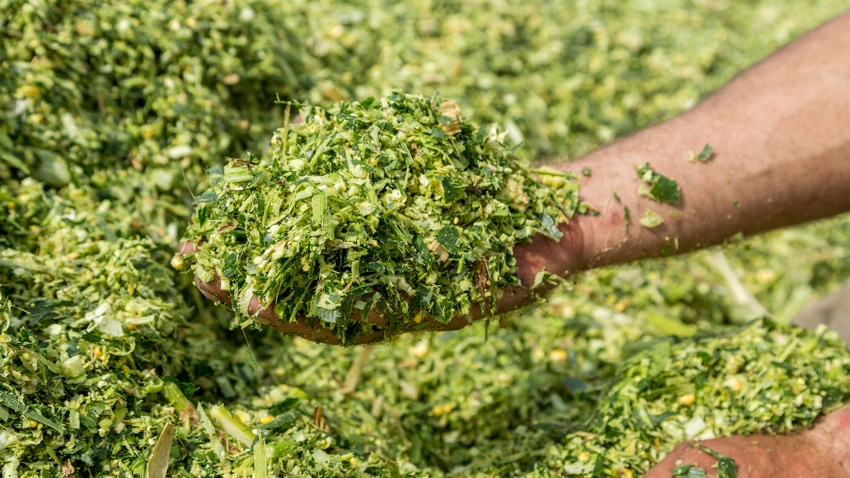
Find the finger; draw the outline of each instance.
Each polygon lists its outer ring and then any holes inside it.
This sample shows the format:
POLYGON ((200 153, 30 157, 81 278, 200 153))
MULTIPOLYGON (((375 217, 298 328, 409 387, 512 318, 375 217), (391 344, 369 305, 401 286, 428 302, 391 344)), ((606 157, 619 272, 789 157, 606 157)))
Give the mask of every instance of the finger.
POLYGON ((443 323, 434 318, 429 317, 419 324, 412 324, 409 328, 410 331, 445 331, 458 330, 467 326, 473 322, 473 319, 462 316, 458 316, 451 319, 449 322, 443 323))
POLYGON ((220 278, 216 273, 212 282, 202 282, 196 275, 195 280, 196 286, 204 296, 216 303, 222 303, 229 307, 231 306, 231 303, 229 291, 222 290, 220 278))
POLYGON ((182 255, 188 255, 197 252, 197 249, 192 241, 184 241, 179 244, 178 249, 178 253, 182 255))

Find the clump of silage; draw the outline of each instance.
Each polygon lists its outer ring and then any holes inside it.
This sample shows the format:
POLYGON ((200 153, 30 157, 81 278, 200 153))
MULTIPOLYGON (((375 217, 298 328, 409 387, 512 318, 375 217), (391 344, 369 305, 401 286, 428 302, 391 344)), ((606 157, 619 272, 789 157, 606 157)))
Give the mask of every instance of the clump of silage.
POLYGON ((259 296, 261 307, 272 306, 281 322, 305 318, 309 324, 331 329, 338 340, 349 344, 359 333, 385 338, 427 325, 423 317, 445 323, 457 316, 470 315, 476 306, 485 316, 493 313, 501 291, 519 283, 513 246, 531 241, 536 233, 557 240, 564 236, 557 226, 588 207, 578 204, 578 183, 569 174, 533 170, 504 145, 496 129, 477 128, 463 118, 452 100, 397 93, 382 99, 339 103, 329 110, 313 107, 303 109, 303 123, 287 125, 275 134, 268 157, 237 159, 210 170, 212 189, 199 196, 193 224, 187 232, 187 239, 199 245, 193 270, 201 282, 212 282, 217 276, 239 315, 250 316, 251 298, 259 296), (380 326, 365 320, 372 313, 382 317, 380 326))

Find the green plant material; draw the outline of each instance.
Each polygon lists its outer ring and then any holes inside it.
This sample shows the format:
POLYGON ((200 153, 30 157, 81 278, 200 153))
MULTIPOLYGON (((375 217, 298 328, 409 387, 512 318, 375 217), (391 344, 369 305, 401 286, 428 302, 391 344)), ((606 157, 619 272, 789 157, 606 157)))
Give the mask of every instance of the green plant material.
POLYGON ((190 401, 185 396, 180 389, 179 386, 172 381, 167 381, 163 384, 162 391, 166 398, 178 411, 183 412, 194 413, 194 407, 190 401))
POLYGON ((11 392, 0 392, 0 403, 25 417, 40 423, 49 427, 60 433, 64 432, 64 427, 60 424, 47 418, 42 414, 32 409, 26 405, 11 392))
POLYGON ((647 209, 644 213, 644 215, 640 218, 639 223, 643 226, 650 229, 660 226, 664 221, 662 217, 652 209, 647 209))
MULTIPOLYGON (((21 0, 3 1, 0 36, 0 80, 4 90, 0 97, 0 179, 18 176, 13 170, 32 175, 55 188, 82 181, 101 170, 106 159, 128 169, 148 169, 160 176, 161 190, 170 190, 178 180, 180 168, 191 171, 219 161, 223 153, 235 153, 255 144, 255 137, 270 134, 269 119, 278 120, 283 111, 270 110, 264 106, 276 94, 287 95, 300 90, 308 83, 299 36, 279 21, 286 9, 274 3, 248 0, 215 8, 196 2, 139 1, 93 4, 77 0, 41 2, 38 7, 21 0)), ((202 175, 188 174, 193 181, 202 175)))
POLYGON ((713 156, 713 148, 710 144, 706 144, 704 148, 702 149, 700 153, 696 154, 691 152, 689 157, 689 161, 693 161, 706 162, 713 156))
POLYGON ((501 143, 503 135, 494 129, 476 128, 461 117, 453 101, 396 93, 386 98, 341 103, 329 110, 313 107, 302 107, 303 122, 275 133, 269 157, 259 160, 251 156, 210 170, 212 189, 199 197, 193 224, 187 231, 187 239, 203 246, 194 256, 196 276, 203 278, 220 277, 223 289, 230 291, 240 315, 248 314, 247 301, 255 295, 287 322, 303 316, 331 329, 344 344, 361 331, 381 330, 385 339, 416 325, 424 315, 445 323, 456 316, 469 314, 474 304, 491 314, 501 289, 518 283, 512 246, 529 241, 538 233, 557 240, 562 237, 557 224, 566 222, 579 208, 578 185, 570 175, 539 172, 539 179, 501 143), (357 319, 379 310, 387 324, 379 328, 357 319))
POLYGON ((680 202, 680 188, 677 182, 658 173, 652 170, 648 162, 635 168, 641 180, 646 184, 640 186, 638 193, 656 201, 676 205, 680 202))
POLYGON ((717 464, 715 465, 718 471, 718 478, 737 478, 737 468, 734 459, 708 448, 703 445, 697 445, 697 448, 718 460, 717 464))
MULTIPOLYGON (((850 396, 850 382, 845 378, 850 366, 850 355, 835 334, 825 332, 825 327, 811 332, 763 321, 753 322, 734 332, 700 339, 675 342, 665 341, 623 363, 619 368, 615 384, 601 401, 595 416, 583 430, 568 434, 565 443, 572 456, 587 457, 568 464, 569 474, 582 475, 598 465, 591 453, 602 458, 602 476, 620 476, 617 470, 629 470, 635 474, 642 474, 677 444, 689 440, 703 440, 732 434, 785 433, 809 426, 821 415, 842 405, 850 396)), ((717 459, 718 476, 736 477, 735 461, 718 453, 703 449, 717 459)))
POLYGON ((229 435, 244 446, 249 447, 254 443, 255 435, 242 422, 232 416, 225 406, 221 405, 210 408, 210 416, 218 423, 219 427, 229 435))
POLYGON ((649 324, 657 329, 665 335, 681 337, 690 337, 695 335, 697 330, 696 327, 690 324, 686 324, 676 319, 671 318, 658 314, 650 314, 648 317, 649 324))
POLYGON ((672 472, 672 478, 707 478, 707 475, 704 469, 690 464, 687 464, 676 467, 672 472))
POLYGON ((166 478, 167 472, 171 450, 172 441, 174 436, 174 426, 170 423, 166 423, 155 445, 147 464, 145 478, 166 478))
POLYGON ((258 443, 253 448, 253 452, 254 464, 253 462, 254 471, 253 478, 269 478, 268 465, 268 460, 266 446, 262 435, 258 435, 258 443))

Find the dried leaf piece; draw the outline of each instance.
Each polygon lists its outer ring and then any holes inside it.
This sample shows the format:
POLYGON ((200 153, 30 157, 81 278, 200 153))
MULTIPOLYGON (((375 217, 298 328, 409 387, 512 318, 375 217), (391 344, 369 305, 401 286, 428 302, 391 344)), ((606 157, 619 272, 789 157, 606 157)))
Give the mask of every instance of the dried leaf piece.
POLYGON ((314 410, 313 423, 315 427, 327 433, 330 433, 330 428, 324 418, 323 413, 322 406, 317 404, 314 410))
POLYGON ((66 460, 62 462, 61 468, 61 472, 63 477, 74 478, 76 477, 75 469, 73 465, 70 461, 66 460))
POLYGON ((447 99, 441 102, 439 110, 440 116, 441 126, 444 132, 449 136, 453 136, 461 132, 459 118, 460 110, 455 101, 447 99))
POLYGON ((174 425, 170 423, 166 423, 158 439, 150 457, 147 463, 146 474, 146 478, 166 478, 171 451, 171 446, 175 431, 174 425))

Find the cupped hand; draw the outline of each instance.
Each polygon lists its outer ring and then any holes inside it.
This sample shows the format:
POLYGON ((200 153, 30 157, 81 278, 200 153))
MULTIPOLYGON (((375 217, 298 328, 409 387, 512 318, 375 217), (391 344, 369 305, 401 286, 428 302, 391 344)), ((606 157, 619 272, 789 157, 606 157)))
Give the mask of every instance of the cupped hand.
MULTIPOLYGON (((584 237, 577 219, 563 225, 559 226, 565 236, 558 242, 539 234, 530 242, 519 246, 514 249, 521 286, 512 286, 504 290, 496 305, 497 313, 507 312, 521 306, 530 300, 532 292, 529 288, 534 282, 538 273, 544 271, 565 277, 579 269, 584 245, 584 237)), ((288 334, 293 334, 315 342, 335 344, 342 343, 331 329, 324 327, 318 322, 312 325, 303 316, 292 322, 282 320, 274 313, 274 302, 264 307, 256 295, 249 303, 248 312, 255 320, 288 334)), ((445 324, 431 317, 424 317, 420 323, 409 321, 407 331, 444 331, 460 329, 485 316, 479 306, 473 306, 470 316, 457 316, 445 324)), ((211 282, 204 282, 195 276, 195 284, 203 295, 211 300, 231 307, 230 291, 222 290, 220 277, 216 274, 211 282)), ((384 334, 380 330, 370 329, 355 336, 351 344, 373 343, 384 339, 384 334)), ((385 325, 385 319, 377 310, 371 310, 365 319, 378 329, 385 325)), ((197 251, 197 246, 188 241, 180 244, 178 253, 187 257, 197 251)), ((551 287, 548 283, 534 289, 534 294, 545 294, 551 287)))

